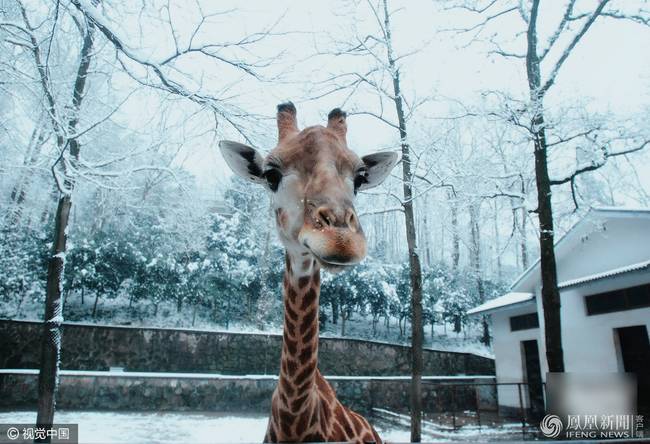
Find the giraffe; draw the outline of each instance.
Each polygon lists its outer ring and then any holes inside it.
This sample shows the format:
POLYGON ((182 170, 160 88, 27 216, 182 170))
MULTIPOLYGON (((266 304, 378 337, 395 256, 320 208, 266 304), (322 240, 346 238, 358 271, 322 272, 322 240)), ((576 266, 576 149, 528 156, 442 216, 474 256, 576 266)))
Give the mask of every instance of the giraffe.
POLYGON ((366 240, 353 204, 357 192, 378 185, 388 176, 399 158, 395 152, 380 152, 360 158, 348 148, 346 113, 337 108, 329 113, 327 127, 318 125, 298 130, 294 103, 288 102, 277 106, 278 145, 265 157, 251 147, 233 141, 221 141, 219 145, 225 161, 235 173, 266 188, 270 194, 278 235, 286 250, 283 286, 284 320, 280 372, 276 388, 272 396, 271 413, 264 442, 313 442, 342 441, 358 443, 372 442, 381 443, 380 437, 365 418, 345 407, 339 402, 333 389, 317 369, 318 358, 320 269, 337 272, 360 262, 366 255, 366 240))

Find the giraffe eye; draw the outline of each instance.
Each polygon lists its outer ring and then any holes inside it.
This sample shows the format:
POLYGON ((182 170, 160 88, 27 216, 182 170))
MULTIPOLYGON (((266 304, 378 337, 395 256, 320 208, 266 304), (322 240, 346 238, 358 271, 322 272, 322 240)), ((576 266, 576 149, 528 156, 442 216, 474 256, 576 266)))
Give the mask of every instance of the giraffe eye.
POLYGON ((354 191, 355 195, 356 195, 360 187, 365 183, 367 183, 367 171, 364 167, 355 173, 354 182, 353 180, 354 186, 354 191))
POLYGON ((277 169, 273 168, 266 170, 263 174, 263 176, 266 180, 269 187, 273 192, 277 191, 279 185, 282 178, 282 173, 277 169))

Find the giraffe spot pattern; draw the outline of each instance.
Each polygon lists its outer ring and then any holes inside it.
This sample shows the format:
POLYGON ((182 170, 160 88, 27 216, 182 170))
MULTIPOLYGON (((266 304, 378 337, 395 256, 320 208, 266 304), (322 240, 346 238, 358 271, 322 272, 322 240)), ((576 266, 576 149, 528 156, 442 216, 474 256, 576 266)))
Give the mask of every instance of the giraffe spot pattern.
POLYGON ((284 344, 286 345, 287 350, 291 355, 295 355, 297 351, 297 342, 292 340, 288 337, 288 333, 285 331, 283 335, 284 344))
POLYGON ((316 301, 316 296, 317 294, 314 288, 312 286, 303 297, 302 305, 301 306, 301 310, 305 310, 312 304, 316 301))
POLYGON ((312 358, 313 353, 313 349, 311 347, 307 346, 303 348, 303 349, 299 356, 300 361, 303 365, 312 358))
POLYGON ((288 315, 290 319, 294 322, 298 320, 298 314, 289 306, 291 305, 286 305, 285 310, 285 311, 288 315))
MULTIPOLYGON (((315 329, 314 322, 316 315, 316 309, 312 309, 311 311, 307 312, 302 321, 300 328, 300 333, 304 336, 306 332, 310 329, 314 330, 315 329)), ((303 337, 303 339, 304 342, 309 342, 304 339, 303 337)))
POLYGON ((315 362, 312 361, 311 363, 307 364, 303 370, 297 375, 295 380, 298 385, 302 384, 309 376, 311 376, 315 369, 315 362))
POLYGON ((296 435, 300 435, 306 431, 307 427, 308 420, 308 416, 306 415, 301 415, 296 423, 295 429, 295 433, 296 435))
MULTIPOLYGON (((312 275, 298 278, 297 283, 291 284, 292 262, 287 255, 286 273, 284 277, 285 315, 281 369, 282 371, 277 390, 272 400, 271 419, 265 439, 271 442, 308 442, 345 441, 358 443, 371 442, 381 442, 375 431, 363 417, 342 406, 336 398, 335 392, 317 370, 318 328, 317 316, 318 312, 317 301, 321 275, 317 269, 312 275), (317 397, 308 402, 313 394, 317 397), (297 301, 301 292, 301 300, 297 301)), ((302 268, 314 265, 311 259, 306 259, 301 261, 302 268)))
POLYGON ((290 337, 294 337, 295 339, 295 327, 293 323, 292 322, 287 320, 284 325, 285 325, 285 331, 290 337))
MULTIPOLYGON (((299 412, 302 408, 309 395, 309 393, 305 393, 304 395, 300 397, 295 399, 291 404, 291 409, 295 412, 299 412)), ((305 418, 305 423, 307 420, 307 418, 305 418)), ((307 415, 302 415, 305 416, 307 415)))
POLYGON ((309 331, 305 334, 304 333, 303 339, 302 337, 304 343, 308 343, 312 340, 316 333, 316 327, 312 326, 309 331))
POLYGON ((310 276, 304 276, 299 278, 298 283, 299 288, 302 289, 306 287, 309 282, 311 278, 310 276))
POLYGON ((289 397, 293 397, 295 391, 293 387, 287 380, 284 380, 280 381, 281 386, 282 384, 283 396, 286 392, 286 395, 283 401, 286 404, 284 405, 288 404, 287 396, 289 397))
POLYGON ((295 290, 292 286, 289 286, 287 289, 287 295, 292 304, 296 305, 295 304, 296 302, 296 298, 297 294, 295 290))
POLYGON ((289 376, 293 376, 296 372, 298 368, 298 364, 293 360, 288 360, 287 363, 287 372, 289 376))
POLYGON ((346 439, 354 435, 354 432, 351 427, 341 405, 338 403, 335 409, 334 416, 336 417, 336 421, 344 428, 346 435, 346 439))

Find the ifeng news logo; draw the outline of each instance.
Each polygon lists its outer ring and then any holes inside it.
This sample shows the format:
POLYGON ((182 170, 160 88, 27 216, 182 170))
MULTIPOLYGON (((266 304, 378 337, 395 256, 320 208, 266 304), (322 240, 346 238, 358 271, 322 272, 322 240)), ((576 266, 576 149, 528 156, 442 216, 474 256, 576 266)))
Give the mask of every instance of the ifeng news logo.
POLYGON ((557 415, 549 414, 544 417, 540 423, 540 430, 545 437, 550 438, 555 438, 562 436, 563 439, 582 439, 643 438, 644 420, 643 415, 567 415, 565 422, 557 415))
POLYGON ((551 438, 555 438, 559 436, 563 428, 563 424, 559 416, 555 415, 546 415, 540 423, 540 429, 542 433, 545 437, 551 438))

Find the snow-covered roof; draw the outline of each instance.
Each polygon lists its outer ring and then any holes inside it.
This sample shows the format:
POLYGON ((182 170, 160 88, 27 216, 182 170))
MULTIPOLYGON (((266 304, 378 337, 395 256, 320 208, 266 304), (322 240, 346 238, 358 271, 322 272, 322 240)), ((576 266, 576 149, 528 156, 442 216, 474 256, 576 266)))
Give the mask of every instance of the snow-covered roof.
POLYGON ((558 287, 561 289, 581 284, 606 278, 635 271, 638 271, 650 268, 650 260, 634 264, 609 270, 604 272, 581 277, 576 279, 565 281, 558 284, 558 287))
POLYGON ((504 295, 486 302, 478 306, 468 310, 467 314, 476 314, 496 311, 505 307, 509 307, 516 304, 524 304, 533 301, 534 297, 533 293, 515 292, 511 292, 504 295))
MULTIPOLYGON (((570 254, 577 242, 594 229, 594 221, 615 218, 634 218, 639 217, 646 218, 650 217, 650 208, 610 207, 592 207, 588 214, 570 228, 555 244, 555 249, 558 260, 561 255, 570 254)), ((528 292, 534 285, 534 278, 540 275, 540 259, 538 258, 533 264, 520 275, 510 287, 511 292, 505 295, 487 302, 468 311, 467 314, 472 314, 490 312, 517 304, 523 304, 533 299, 533 294, 528 292)), ((580 284, 610 277, 629 272, 650 268, 650 260, 649 260, 562 282, 558 285, 561 289, 580 284)))
MULTIPOLYGON (((576 242, 586 233, 593 229, 593 224, 594 220, 611 218, 650 217, 650 207, 592 207, 586 215, 569 229, 555 244, 556 257, 560 255, 564 252, 570 252, 572 249, 572 244, 576 242)), ((540 262, 540 258, 536 258, 538 259, 522 273, 511 285, 510 290, 524 290, 520 287, 529 287, 525 283, 531 280, 533 275, 539 275, 540 262)))
MULTIPOLYGON (((572 226, 559 240, 555 242, 555 251, 558 261, 560 256, 564 253, 568 253, 573 249, 573 245, 580 241, 581 237, 593 230, 593 222, 600 219, 621 218, 642 217, 646 218, 650 217, 650 207, 592 207, 586 215, 572 226)), ((532 279, 540 274, 540 259, 538 259, 520 275, 510 287, 510 290, 517 291, 523 290, 528 291, 532 279)))

